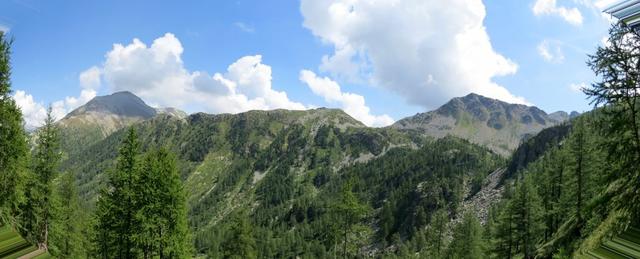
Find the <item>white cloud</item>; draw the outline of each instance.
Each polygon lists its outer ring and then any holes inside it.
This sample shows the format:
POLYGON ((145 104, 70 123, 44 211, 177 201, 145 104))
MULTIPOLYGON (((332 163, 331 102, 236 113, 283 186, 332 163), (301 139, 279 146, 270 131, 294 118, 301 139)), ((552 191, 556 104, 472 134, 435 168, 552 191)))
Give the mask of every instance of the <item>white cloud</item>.
POLYGON ((594 2, 593 0, 593 5, 601 11, 609 7, 618 2, 620 2, 620 0, 595 0, 594 2))
MULTIPOLYGON (((52 111, 52 115, 55 120, 60 120, 68 113, 80 106, 85 104, 96 96, 101 83, 100 77, 101 73, 97 67, 93 67, 81 73, 78 78, 80 85, 82 89, 78 97, 68 96, 62 100, 56 101, 50 104, 52 111)), ((35 101, 32 95, 28 94, 24 91, 19 90, 15 92, 13 98, 21 109, 25 123, 25 127, 30 130, 40 127, 46 118, 47 106, 39 102, 35 101)))
POLYGON ((586 83, 582 82, 583 83, 573 83, 569 85, 569 89, 574 92, 578 93, 582 93, 582 89, 584 89, 588 87, 586 83))
POLYGON ((562 63, 564 60, 564 55, 562 51, 561 44, 560 42, 547 40, 543 40, 537 47, 538 53, 545 61, 553 63, 562 63))
MULTIPOLYGON (((27 129, 31 130, 41 126, 46 118, 47 106, 40 102, 35 101, 32 95, 18 89, 13 96, 13 98, 23 114, 23 118, 27 129)), ((91 89, 83 89, 81 92, 79 97, 67 97, 63 100, 58 101, 51 103, 52 113, 53 118, 56 120, 62 119, 67 113, 93 99, 96 95, 96 91, 91 89)))
POLYGON ((537 0, 534 4, 532 9, 533 13, 537 16, 548 15, 554 15, 558 16, 562 18, 569 23, 577 26, 582 25, 583 21, 583 17, 580 11, 576 8, 569 8, 557 6, 557 0, 537 0))
POLYGON ((235 22, 234 25, 241 30, 248 33, 253 33, 255 32, 255 28, 253 26, 246 24, 242 22, 235 22))
POLYGON ((18 106, 21 110, 23 114, 23 118, 25 122, 27 129, 33 129, 41 125, 46 117, 46 110, 44 106, 40 103, 34 101, 33 96, 23 91, 19 90, 12 96, 18 106))
POLYGON ((453 97, 465 95, 472 92, 514 103, 526 103, 525 99, 513 95, 505 88, 492 81, 493 77, 514 74, 518 67, 514 62, 497 53, 493 48, 483 23, 486 13, 482 0, 452 0, 448 1, 436 0, 380 0, 376 1, 358 0, 335 0, 325 1, 301 0, 301 10, 304 20, 303 25, 324 42, 334 47, 334 53, 323 57, 320 70, 331 74, 333 78, 342 80, 366 82, 389 89, 407 99, 409 103, 420 105, 428 109, 434 108, 453 97))
POLYGON ((0 25, 0 31, 6 33, 10 31, 10 28, 8 26, 1 24, 0 25))
POLYGON ((92 89, 96 90, 100 87, 101 83, 101 78, 100 80, 101 73, 100 69, 98 67, 94 66, 86 70, 79 75, 80 86, 84 89, 92 89))
POLYGON ((318 95, 324 98, 326 102, 339 104, 344 111, 348 114, 369 126, 387 126, 393 123, 394 121, 390 116, 386 115, 375 116, 370 113, 370 109, 366 104, 363 96, 351 93, 342 92, 338 83, 326 77, 319 77, 311 71, 307 70, 302 70, 300 73, 300 80, 308 85, 314 94, 318 95))
POLYGON ((98 67, 104 81, 112 91, 130 91, 138 95, 151 104, 166 107, 176 107, 187 110, 197 110, 218 113, 235 113, 257 109, 264 110, 281 108, 298 110, 307 108, 303 105, 290 100, 285 92, 277 91, 272 88, 272 74, 271 67, 262 63, 262 56, 258 55, 242 57, 228 67, 226 72, 210 74, 204 71, 188 71, 184 66, 181 56, 184 50, 180 41, 172 34, 168 33, 155 40, 151 46, 146 45, 138 39, 127 45, 115 44, 112 50, 105 55, 106 59, 102 67, 98 67))

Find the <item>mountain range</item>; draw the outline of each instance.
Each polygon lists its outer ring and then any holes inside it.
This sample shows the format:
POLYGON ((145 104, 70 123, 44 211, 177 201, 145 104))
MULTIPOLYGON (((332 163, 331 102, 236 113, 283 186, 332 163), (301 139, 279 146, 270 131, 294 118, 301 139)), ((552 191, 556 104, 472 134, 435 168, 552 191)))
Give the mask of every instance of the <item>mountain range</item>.
MULTIPOLYGON (((549 114, 536 107, 517 104, 511 104, 472 93, 464 97, 454 98, 434 111, 421 113, 396 121, 390 128, 412 135, 417 135, 440 138, 450 135, 459 137, 487 147, 502 155, 507 156, 524 140, 538 133, 543 129, 557 125, 580 114, 576 112, 567 113, 560 111, 549 114)), ((76 137, 65 139, 74 141, 64 146, 89 145, 103 139, 115 131, 142 121, 150 119, 162 114, 185 120, 189 116, 183 111, 173 108, 152 108, 141 99, 132 93, 124 91, 105 96, 96 97, 84 105, 74 110, 58 122, 65 132, 76 137)), ((364 127, 362 123, 343 113, 344 121, 350 121, 347 126, 364 127)))
MULTIPOLYGON (((249 111, 237 114, 216 114, 196 113, 189 115, 172 108, 154 109, 130 92, 120 92, 94 99, 70 113, 57 123, 61 128, 64 156, 62 170, 75 172, 81 198, 92 204, 107 181, 105 172, 114 168, 119 147, 129 127, 135 128, 143 150, 163 146, 176 154, 178 167, 188 195, 189 219, 197 251, 215 256, 225 230, 242 211, 252 214, 255 230, 268 236, 280 252, 270 257, 289 257, 284 251, 296 251, 296 247, 321 245, 275 240, 314 240, 317 233, 324 233, 332 221, 325 208, 338 198, 340 187, 348 181, 355 181, 360 197, 373 208, 371 224, 375 232, 363 232, 361 238, 367 254, 383 254, 388 242, 397 242, 394 236, 408 239, 420 231, 439 208, 448 210, 454 219, 466 211, 475 211, 480 219, 486 220, 489 206, 500 197, 499 189, 507 156, 520 142, 546 128, 561 124, 571 117, 566 113, 548 114, 538 108, 506 103, 474 94, 452 100, 436 110, 400 120, 390 127, 370 128, 339 109, 249 111)), ((320 251, 332 245, 325 244, 316 248, 320 251)), ((270 244, 259 244, 260 249, 266 249, 270 244)), ((321 253, 309 256, 323 257, 321 253)))

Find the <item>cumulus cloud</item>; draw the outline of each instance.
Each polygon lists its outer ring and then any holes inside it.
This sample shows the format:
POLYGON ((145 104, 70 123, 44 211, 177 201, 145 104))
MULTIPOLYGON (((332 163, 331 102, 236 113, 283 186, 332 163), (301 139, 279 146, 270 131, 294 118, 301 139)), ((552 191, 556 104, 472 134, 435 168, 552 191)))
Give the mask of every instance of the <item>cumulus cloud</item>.
POLYGON ((285 92, 274 90, 272 86, 272 71, 270 66, 263 64, 261 55, 248 56, 242 57, 227 67, 227 71, 211 74, 205 71, 188 71, 184 66, 181 56, 184 50, 180 41, 172 33, 168 33, 157 39, 149 46, 136 38, 128 45, 114 44, 113 48, 105 56, 106 60, 102 66, 87 70, 87 81, 96 82, 104 82, 111 91, 130 91, 140 96, 153 105, 165 107, 176 107, 187 110, 194 110, 218 113, 235 113, 258 109, 263 110, 282 108, 297 110, 306 109, 305 105, 290 100, 285 92), (89 80, 92 74, 99 74, 102 80, 89 80))
POLYGON ((99 68, 95 66, 92 67, 86 70, 79 75, 80 86, 84 89, 93 89, 95 90, 99 88, 101 84, 100 78, 101 74, 101 72, 99 68))
POLYGON ((580 26, 583 22, 583 17, 581 12, 576 8, 570 8, 558 6, 556 0, 537 0, 534 4, 532 9, 533 13, 537 16, 548 15, 554 15, 560 17, 569 23, 573 25, 580 26))
POLYGON ((324 1, 302 0, 300 9, 304 19, 303 25, 324 42, 334 47, 334 53, 323 57, 319 70, 330 74, 335 79, 369 83, 386 88, 406 98, 409 103, 420 105, 428 109, 434 108, 452 97, 462 96, 472 92, 514 103, 526 103, 525 99, 513 95, 507 89, 493 82, 494 77, 514 74, 518 67, 514 62, 496 52, 493 48, 483 23, 486 13, 482 0, 405 0, 401 1, 387 0, 374 1, 356 0, 330 0, 324 1))
POLYGON ((46 109, 42 104, 35 101, 32 95, 28 94, 25 91, 19 90, 14 93, 13 98, 16 103, 21 110, 23 114, 23 118, 25 122, 26 128, 31 130, 41 125, 46 117, 46 109))
POLYGON ((393 123, 394 121, 390 116, 386 115, 375 116, 370 113, 370 109, 366 104, 363 96, 351 93, 346 93, 342 91, 338 83, 327 77, 318 77, 314 72, 307 70, 301 70, 299 79, 303 82, 306 83, 313 93, 324 98, 326 102, 338 104, 346 113, 359 120, 369 126, 387 126, 393 123))
POLYGON ((562 51, 561 44, 560 42, 547 40, 543 40, 539 45, 538 43, 537 49, 539 54, 545 61, 553 63, 562 63, 564 60, 564 55, 562 51))
POLYGON ((80 94, 76 97, 72 96, 68 96, 61 100, 55 101, 47 105, 36 101, 32 95, 25 92, 26 91, 19 90, 14 93, 13 98, 22 111, 25 124, 25 126, 29 131, 41 126, 46 116, 48 106, 50 106, 52 110, 52 115, 55 120, 59 120, 65 117, 66 114, 85 104, 96 96, 101 83, 100 79, 101 71, 96 67, 91 67, 80 74, 78 78, 81 89, 80 94))
MULTIPOLYGON (((32 130, 42 126, 47 113, 48 106, 40 102, 35 101, 34 97, 22 90, 17 90, 12 97, 22 112, 25 126, 28 130, 32 130)), ((61 119, 68 113, 74 109, 88 102, 96 96, 96 91, 92 89, 83 89, 78 97, 67 97, 63 100, 56 101, 50 104, 52 111, 52 115, 55 120, 61 119)))

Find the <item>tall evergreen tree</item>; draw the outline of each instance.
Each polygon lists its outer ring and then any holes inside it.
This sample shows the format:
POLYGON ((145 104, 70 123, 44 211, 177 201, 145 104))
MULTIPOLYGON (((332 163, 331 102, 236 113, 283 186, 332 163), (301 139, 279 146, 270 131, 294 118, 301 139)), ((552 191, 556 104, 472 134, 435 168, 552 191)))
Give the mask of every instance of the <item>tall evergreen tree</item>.
POLYGON ((350 181, 343 185, 338 203, 333 208, 336 215, 340 222, 342 234, 342 254, 344 258, 350 257, 348 252, 349 242, 349 234, 351 234, 353 227, 358 222, 366 215, 368 208, 359 202, 357 197, 354 194, 352 190, 352 183, 350 181))
POLYGON ((471 212, 468 212, 463 215, 462 222, 455 226, 453 233, 453 239, 449 247, 449 257, 452 258, 486 258, 485 247, 483 236, 483 231, 479 221, 471 212))
POLYGON ((71 173, 66 173, 60 177, 60 183, 54 196, 56 199, 56 216, 52 226, 50 248, 53 255, 62 258, 73 258, 86 257, 82 230, 85 226, 85 216, 81 211, 75 179, 75 174, 71 173))
POLYGON ((256 251, 256 242, 251 229, 252 228, 248 218, 248 215, 244 212, 238 212, 232 219, 231 225, 221 246, 222 252, 224 258, 235 259, 246 258, 248 259, 257 258, 256 251))
POLYGON ((7 35, 0 30, 0 224, 8 223, 16 213, 22 198, 24 171, 28 151, 26 135, 24 131, 22 114, 11 95, 11 83, 10 79, 11 73, 10 57, 11 51, 11 41, 7 39, 7 35))
POLYGON ((433 214, 430 225, 430 233, 431 235, 428 241, 429 241, 432 247, 432 253, 438 258, 442 257, 444 253, 443 252, 445 248, 446 244, 446 238, 447 224, 449 221, 449 216, 446 209, 440 209, 433 214))
POLYGON ((511 259, 514 255, 516 249, 516 245, 514 225, 514 217, 511 212, 513 204, 509 201, 513 198, 513 190, 511 182, 505 184, 505 189, 503 192, 503 201, 492 208, 492 214, 496 217, 489 220, 495 219, 495 224, 491 230, 493 239, 491 244, 491 253, 496 255, 497 258, 504 258, 511 259))
POLYGON ((571 209, 570 215, 574 216, 579 224, 582 225, 584 218, 583 211, 587 201, 591 199, 592 195, 592 179, 591 174, 594 162, 595 164, 598 158, 592 156, 591 145, 591 137, 587 128, 586 118, 579 118, 574 121, 572 133, 567 141, 568 148, 571 155, 571 172, 565 184, 567 192, 566 204, 563 205, 571 209))
POLYGON ((177 168, 174 155, 165 149, 161 148, 147 153, 135 188, 138 210, 135 216, 137 223, 135 237, 136 245, 143 253, 144 258, 150 258, 156 256, 163 258, 184 258, 189 256, 191 251, 191 240, 189 234, 186 216, 186 197, 177 168))
POLYGON ((137 224, 135 215, 137 210, 135 200, 135 194, 134 186, 139 176, 139 164, 140 146, 135 129, 130 128, 120 148, 115 170, 109 172, 108 186, 102 191, 97 203, 96 222, 95 231, 96 251, 100 257, 105 258, 115 257, 122 258, 137 258, 138 252, 134 247, 134 228, 137 224))
POLYGON ((537 193, 536 187, 533 184, 531 176, 527 175, 519 184, 516 189, 510 208, 514 222, 514 228, 518 242, 519 250, 521 251, 525 258, 533 258, 537 243, 542 235, 544 228, 541 201, 537 193))
POLYGON ((613 192, 616 197, 613 205, 618 209, 629 212, 637 219, 640 218, 640 189, 638 182, 640 175, 640 125, 640 64, 640 31, 626 25, 623 21, 620 21, 609 30, 609 44, 598 48, 595 54, 590 56, 588 64, 600 79, 590 87, 583 90, 591 99, 596 106, 604 106, 601 110, 604 114, 600 127, 606 138, 611 173, 616 184, 610 186, 617 186, 613 192))
POLYGON ((55 124, 55 120, 52 115, 52 110, 50 106, 44 124, 36 133, 37 139, 32 161, 32 175, 29 179, 27 194, 27 200, 25 206, 25 213, 23 219, 27 234, 32 240, 37 243, 40 249, 48 250, 49 238, 49 234, 55 211, 53 195, 54 188, 53 181, 58 175, 59 166, 61 158, 61 153, 59 141, 59 130, 55 124))

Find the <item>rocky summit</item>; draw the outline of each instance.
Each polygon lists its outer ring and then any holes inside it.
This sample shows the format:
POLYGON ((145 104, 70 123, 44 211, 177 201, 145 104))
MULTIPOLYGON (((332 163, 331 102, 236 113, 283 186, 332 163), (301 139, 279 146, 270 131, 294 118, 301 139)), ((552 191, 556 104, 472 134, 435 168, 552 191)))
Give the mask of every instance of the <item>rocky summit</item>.
POLYGON ((508 155, 525 139, 539 132, 543 129, 563 122, 571 117, 565 112, 559 112, 548 114, 537 107, 508 103, 473 93, 463 97, 454 98, 436 110, 424 113, 420 113, 410 117, 399 120, 390 127, 405 131, 440 138, 451 135, 463 138, 477 144, 483 145, 502 155, 508 155))

